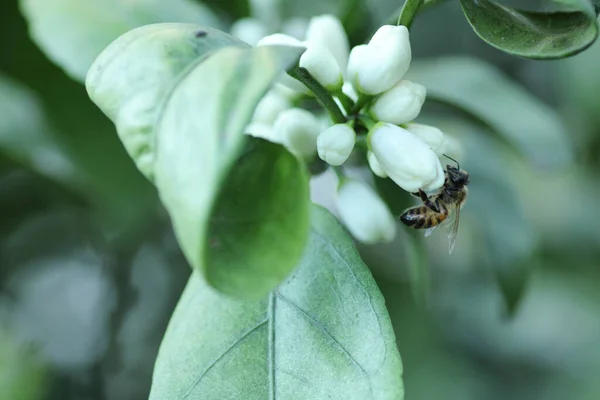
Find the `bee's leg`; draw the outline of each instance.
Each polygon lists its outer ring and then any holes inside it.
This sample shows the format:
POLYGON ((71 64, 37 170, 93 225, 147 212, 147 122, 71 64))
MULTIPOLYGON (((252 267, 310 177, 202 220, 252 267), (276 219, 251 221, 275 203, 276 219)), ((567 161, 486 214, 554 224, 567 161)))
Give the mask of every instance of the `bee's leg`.
POLYGON ((438 213, 440 212, 440 207, 439 207, 437 199, 433 202, 422 189, 419 189, 419 192, 417 193, 418 197, 420 197, 424 204, 430 209, 438 213))

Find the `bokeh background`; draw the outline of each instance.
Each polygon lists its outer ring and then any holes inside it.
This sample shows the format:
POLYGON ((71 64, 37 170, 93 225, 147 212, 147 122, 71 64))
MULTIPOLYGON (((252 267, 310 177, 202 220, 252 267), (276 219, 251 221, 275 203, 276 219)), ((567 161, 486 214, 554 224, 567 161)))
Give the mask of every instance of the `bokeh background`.
MULTIPOLYGON (((422 117, 434 121, 462 143, 462 166, 472 173, 473 181, 454 254, 448 257, 446 239, 439 231, 427 240, 402 230, 392 245, 358 246, 385 295, 404 362, 407 398, 414 400, 522 399, 527 400, 600 400, 600 186, 600 43, 574 58, 557 61, 533 61, 513 57, 487 46, 471 31, 456 1, 449 1, 420 15, 411 30, 414 60, 443 56, 470 55, 489 62, 547 106, 548 118, 560 118, 572 147, 572 160, 556 169, 539 165, 517 153, 483 127, 441 106, 428 103, 422 117)), ((89 100, 83 87, 50 61, 32 41, 16 0, 2 1, 0 8, 0 400, 146 399, 148 395, 154 359, 167 322, 190 272, 179 250, 154 188, 138 173, 119 142, 113 126, 89 100)), ((352 8, 343 7, 348 2, 284 0, 282 21, 294 17, 304 18, 327 12, 343 16, 353 44, 361 43, 399 7, 398 1, 384 0, 355 1, 352 8)), ((251 11, 245 0, 205 1, 226 27, 251 11)), ((326 205, 333 205, 333 177, 323 174, 313 185, 315 199, 326 205)), ((550 9, 547 2, 514 0, 508 4, 539 10, 550 9)), ((530 123, 523 114, 504 116, 519 121, 526 136, 530 123)), ((391 194, 390 205, 401 210, 407 199, 391 194)), ((304 22, 298 18, 292 25, 299 30, 304 22)), ((125 11, 135 12, 135 0, 125 11)))

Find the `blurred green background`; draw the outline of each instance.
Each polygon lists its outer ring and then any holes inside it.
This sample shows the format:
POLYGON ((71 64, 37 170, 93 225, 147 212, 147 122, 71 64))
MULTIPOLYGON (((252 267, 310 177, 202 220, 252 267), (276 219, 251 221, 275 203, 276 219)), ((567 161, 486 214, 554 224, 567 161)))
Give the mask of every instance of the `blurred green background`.
MULTIPOLYGON (((479 125, 439 104, 427 104, 422 120, 433 120, 462 143, 461 165, 473 175, 469 200, 463 211, 460 232, 454 253, 449 257, 443 231, 425 240, 402 230, 392 245, 358 246, 385 295, 404 362, 407 400, 517 399, 600 400, 600 212, 597 205, 600 201, 600 43, 574 58, 557 61, 532 61, 506 55, 482 43, 467 23, 456 0, 447 2, 420 15, 410 31, 415 61, 444 56, 471 55, 494 65, 550 108, 537 118, 560 118, 573 148, 571 161, 554 169, 522 156, 479 125)), ((153 364, 165 326, 190 272, 178 248, 154 189, 136 170, 107 118, 89 101, 83 85, 71 79, 42 53, 29 37, 27 24, 15 0, 0 4, 0 344, 0 400, 147 399, 153 364)), ((284 20, 329 12, 342 16, 354 45, 362 42, 399 7, 398 1, 380 0, 344 2, 283 0, 284 20)), ((243 0, 205 1, 225 27, 251 11, 243 0)), ((524 130, 514 134, 528 136, 535 109, 516 114, 507 113, 501 100, 490 110, 524 130)), ((334 182, 326 173, 314 181, 314 199, 331 207, 334 182)), ((550 9, 544 1, 514 1, 505 3, 539 10, 550 9)), ((121 1, 129 6, 118 12, 136 14, 136 2, 121 1)), ((483 89, 482 97, 493 97, 497 93, 483 89)), ((406 207, 405 200, 398 198, 397 207, 406 207)))

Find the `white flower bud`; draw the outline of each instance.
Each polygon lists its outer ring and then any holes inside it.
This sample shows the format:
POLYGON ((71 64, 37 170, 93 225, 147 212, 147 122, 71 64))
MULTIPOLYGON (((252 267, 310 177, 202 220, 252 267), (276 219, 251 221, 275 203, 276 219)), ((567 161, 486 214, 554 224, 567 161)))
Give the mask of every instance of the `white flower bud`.
POLYGON ((353 179, 346 179, 341 184, 338 190, 337 202, 339 215, 341 220, 353 236, 358 240, 367 244, 372 244, 380 242, 389 242, 394 239, 396 232, 396 225, 395 220, 385 203, 382 200, 372 189, 360 181, 353 179))
POLYGON ((265 123, 259 122, 253 122, 248 125, 245 130, 245 134, 268 140, 274 143, 281 143, 281 138, 277 131, 274 130, 273 126, 265 123))
POLYGON ((261 22, 257 19, 248 17, 249 18, 243 18, 235 21, 231 27, 230 31, 232 35, 242 40, 251 45, 256 45, 260 39, 264 37, 268 34, 268 30, 266 26, 261 22))
MULTIPOLYGON (((279 33, 266 36, 257 42, 256 47, 277 45, 284 46, 288 46, 305 47, 300 40, 290 36, 279 33)), ((294 91, 306 94, 310 94, 310 90, 303 84, 297 80, 286 74, 281 77, 280 83, 286 86, 294 91)))
POLYGON ((285 110, 291 107, 291 103, 289 99, 282 94, 277 90, 271 90, 263 97, 256 107, 252 121, 255 122, 270 124, 274 123, 279 114, 285 110))
POLYGON ((408 70, 411 59, 411 50, 408 29, 404 26, 383 25, 375 34, 367 45, 356 46, 351 52, 348 67, 348 78, 357 90, 367 95, 376 95, 386 91, 391 88, 401 80, 408 70))
POLYGON ((405 129, 389 123, 378 123, 370 131, 368 137, 370 148, 375 155, 381 167, 393 181, 406 191, 415 192, 420 189, 430 192, 440 188, 444 182, 444 173, 439 160, 431 148, 419 138, 405 129))
POLYGON ((301 41, 291 36, 280 33, 276 33, 264 37, 257 42, 256 46, 260 47, 261 46, 279 45, 288 46, 305 47, 301 41))
POLYGON ((306 69, 311 75, 316 80, 329 91, 333 92, 341 89, 343 82, 343 77, 339 67, 335 59, 331 53, 326 47, 319 43, 313 42, 304 42, 307 49, 302 55, 299 62, 299 66, 306 69))
POLYGON ((346 124, 335 124, 319 134, 317 141, 318 154, 320 158, 329 164, 334 166, 338 166, 344 163, 350 155, 354 147, 356 134, 352 128, 346 124))
POLYGON ((368 163, 370 168, 375 175, 382 178, 387 178, 388 176, 387 174, 382 168, 374 153, 372 151, 368 151, 367 156, 368 163))
POLYGON ((358 95, 356 91, 350 82, 344 82, 343 86, 342 87, 342 92, 351 99, 356 102, 358 99, 358 95))
POLYGON ((314 17, 310 20, 306 33, 306 40, 312 42, 320 43, 326 47, 337 61, 340 71, 344 74, 348 63, 349 43, 346 33, 339 19, 332 15, 327 14, 314 17))
POLYGON ((402 80, 393 87, 379 96, 370 109, 370 113, 373 118, 379 121, 397 124, 403 124, 413 120, 417 117, 420 112, 426 96, 426 88, 419 84, 406 80, 402 80))
POLYGON ((273 128, 276 134, 281 138, 281 142, 293 153, 300 157, 308 159, 312 158, 315 154, 317 150, 317 138, 321 130, 319 122, 315 116, 309 112, 305 110, 297 108, 292 108, 282 112, 276 120, 273 128))
POLYGON ((444 133, 440 129, 436 127, 420 124, 413 123, 405 125, 407 130, 415 135, 429 146, 435 152, 438 157, 445 153, 447 148, 447 145, 444 133))

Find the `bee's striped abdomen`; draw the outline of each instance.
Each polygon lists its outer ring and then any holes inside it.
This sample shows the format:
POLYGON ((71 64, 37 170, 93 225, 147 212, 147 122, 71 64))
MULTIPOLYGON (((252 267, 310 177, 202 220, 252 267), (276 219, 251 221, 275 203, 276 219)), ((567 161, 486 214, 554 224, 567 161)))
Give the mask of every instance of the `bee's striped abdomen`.
POLYGON ((427 229, 438 225, 447 218, 447 212, 444 208, 439 214, 426 206, 422 205, 408 209, 401 215, 400 220, 406 225, 415 229, 427 229))

